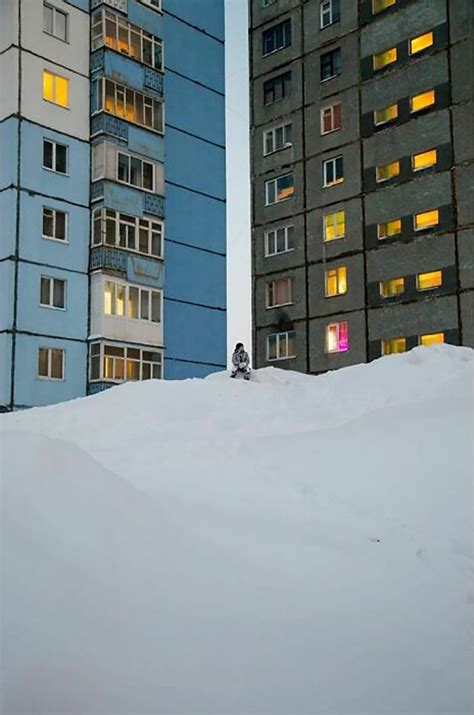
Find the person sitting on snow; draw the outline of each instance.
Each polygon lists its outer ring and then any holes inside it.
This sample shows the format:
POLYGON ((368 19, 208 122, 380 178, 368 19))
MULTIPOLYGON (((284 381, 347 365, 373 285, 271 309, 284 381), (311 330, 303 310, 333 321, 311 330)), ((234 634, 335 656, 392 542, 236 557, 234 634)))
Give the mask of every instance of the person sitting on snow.
POLYGON ((248 354, 245 350, 243 343, 238 342, 236 345, 234 352, 232 356, 232 369, 230 377, 235 378, 238 372, 243 372, 244 376, 244 379, 249 380, 250 376, 250 359, 248 354))

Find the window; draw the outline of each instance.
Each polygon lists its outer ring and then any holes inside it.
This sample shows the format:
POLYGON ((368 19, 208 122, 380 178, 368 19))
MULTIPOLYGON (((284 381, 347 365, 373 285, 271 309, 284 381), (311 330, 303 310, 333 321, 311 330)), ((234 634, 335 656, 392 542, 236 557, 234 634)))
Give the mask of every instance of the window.
POLYGON ((93 212, 92 245, 108 245, 133 251, 158 258, 163 258, 163 242, 164 226, 161 221, 142 218, 120 213, 110 209, 100 208, 93 212))
POLYGON ((162 379, 162 353, 148 348, 144 349, 113 344, 92 343, 90 350, 90 381, 107 380, 118 382, 130 380, 162 379))
POLYGON ((155 183, 154 170, 154 165, 151 163, 131 155, 117 152, 117 181, 145 190, 153 192, 155 183))
POLYGON ((68 109, 69 104, 68 93, 69 80, 63 77, 54 74, 44 69, 43 74, 43 99, 68 109))
POLYGON ((160 11, 161 9, 161 0, 139 0, 142 4, 147 5, 153 9, 160 11))
POLYGON ((377 126, 385 124, 394 121, 398 116, 398 104, 397 103, 374 111, 374 124, 377 126))
POLYGON ((68 15, 47 2, 43 2, 43 31, 48 34, 67 43, 68 37, 68 15))
POLYGON ((397 296, 403 294, 405 289, 405 283, 404 278, 395 278, 380 283, 380 295, 385 298, 397 296))
POLYGON ((343 322, 331 324, 326 327, 326 352, 331 353, 346 352, 349 348, 348 323, 344 321, 343 322))
POLYGON ((327 270, 325 272, 325 293, 326 297, 333 297, 347 293, 347 270, 345 266, 341 266, 336 268, 327 270))
POLYGON ((395 47, 389 49, 373 55, 373 67, 374 71, 380 70, 393 63, 397 61, 397 48, 395 47))
POLYGON ((339 0, 323 0, 320 3, 320 29, 323 29, 336 22, 340 21, 340 4, 339 0))
POLYGON ((323 187, 327 188, 340 183, 344 182, 343 169, 343 156, 339 156, 323 161, 323 187))
POLYGON ((430 31, 411 39, 409 43, 410 53, 412 55, 416 54, 430 47, 434 44, 434 39, 433 32, 430 31))
POLYGON ((413 171, 418 171, 423 170, 432 166, 436 165, 437 161, 437 149, 433 149, 412 156, 412 165, 413 171))
POLYGON ((293 278, 285 278, 266 283, 266 307, 271 308, 286 305, 293 303, 293 278))
POLYGON ((262 7, 268 7, 276 2, 276 0, 262 0, 262 7))
POLYGON ((42 223, 42 234, 43 238, 54 239, 56 240, 67 241, 67 215, 65 212, 43 206, 42 223))
POLYGON ((429 211, 417 214, 414 217, 414 225, 415 231, 419 231, 427 229, 439 225, 439 210, 435 209, 429 211))
POLYGON ((268 206, 289 199, 293 196, 295 191, 294 186, 294 180, 293 173, 290 173, 265 182, 265 205, 268 206))
POLYGON ((161 291, 153 290, 127 284, 116 283, 115 281, 105 281, 104 290, 104 314, 109 315, 157 323, 161 323, 161 291))
POLYGON ((263 132, 264 155, 267 155, 292 145, 292 123, 281 125, 265 131, 263 132))
POLYGON ((65 352, 63 349, 55 348, 40 347, 38 351, 38 375, 40 378, 54 380, 64 380, 64 362, 65 352))
POLYGON ((320 62, 320 76, 322 82, 333 78, 337 76, 341 73, 341 53, 340 48, 337 48, 321 55, 320 62))
POLYGON ((267 360, 272 361, 292 358, 296 357, 296 335, 294 331, 289 331, 275 334, 272 334, 267 337, 267 360))
POLYGON ((291 36, 291 20, 289 19, 267 30, 263 31, 262 36, 262 55, 266 56, 284 48, 290 45, 292 41, 291 36))
POLYGON ((397 0, 372 0, 372 7, 373 15, 383 11, 396 4, 397 0))
POLYGON ((68 170, 68 147, 51 140, 43 139, 43 168, 62 174, 67 174, 68 170))
POLYGON ((401 234, 402 224, 401 219, 393 219, 389 221, 377 225, 378 234, 378 238, 382 239, 401 234))
POLYGON ((294 225, 289 225, 265 232, 264 236, 265 246, 265 256, 268 257, 293 250, 294 248, 294 225))
POLYGON ((340 210, 323 216, 323 223, 324 241, 329 241, 345 237, 345 210, 340 210))
POLYGON ((417 275, 417 290, 420 291, 431 290, 437 288, 441 286, 443 281, 441 269, 436 271, 422 273, 417 275))
POLYGON ((93 51, 105 45, 105 46, 160 71, 163 71, 163 45, 162 40, 139 27, 132 24, 123 17, 108 10, 99 10, 92 15, 91 30, 91 47, 93 51))
POLYGON ((380 183, 386 181, 399 175, 400 171, 400 165, 399 161, 395 161, 388 164, 376 167, 376 181, 380 183))
POLYGON ((445 337, 443 332, 438 333, 419 335, 419 344, 425 346, 430 346, 434 344, 441 344, 445 342, 445 337))
POLYGON ((382 353, 384 356, 393 354, 402 353, 406 351, 406 338, 402 337, 395 338, 382 340, 382 353))
POLYGON ((421 111, 424 109, 434 105, 436 100, 435 90, 430 90, 420 94, 410 97, 410 112, 415 113, 421 111))
POLYGON ((321 109, 321 134, 323 135, 338 130, 342 128, 342 112, 341 103, 338 102, 330 106, 321 109))
POLYGON ((98 102, 97 111, 105 111, 126 120, 156 131, 163 134, 163 103, 157 100, 108 79, 100 78, 97 82, 97 92, 98 102))
POLYGON ((40 306, 65 310, 65 297, 66 281, 41 275, 40 286, 40 306))
POLYGON ((290 94, 291 90, 291 70, 264 82, 263 86, 264 100, 264 104, 267 105, 281 100, 290 94))

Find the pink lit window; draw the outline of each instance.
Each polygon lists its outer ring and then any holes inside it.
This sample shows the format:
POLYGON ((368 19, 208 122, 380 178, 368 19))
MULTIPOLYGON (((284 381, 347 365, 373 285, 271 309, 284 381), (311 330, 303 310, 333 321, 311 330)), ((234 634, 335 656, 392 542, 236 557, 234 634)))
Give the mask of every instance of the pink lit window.
POLYGON ((293 301, 293 278, 287 278, 283 279, 277 280, 271 282, 266 285, 266 307, 269 308, 278 306, 291 304, 293 301))
POLYGON ((342 128, 342 112, 340 103, 337 103, 321 109, 321 134, 323 135, 337 130, 342 128))
POLYGON ((330 353, 343 352, 347 351, 349 348, 348 322, 341 322, 328 325, 326 329, 326 352, 330 353))

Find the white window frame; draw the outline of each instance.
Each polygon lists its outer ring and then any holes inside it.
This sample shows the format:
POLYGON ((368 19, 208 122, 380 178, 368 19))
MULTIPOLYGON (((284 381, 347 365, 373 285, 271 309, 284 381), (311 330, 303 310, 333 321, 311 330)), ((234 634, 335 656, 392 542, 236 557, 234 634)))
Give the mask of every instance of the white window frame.
POLYGON ((145 5, 153 10, 161 13, 162 11, 162 5, 161 0, 138 0, 141 4, 145 5))
POLYGON ((115 169, 116 173, 115 180, 121 184, 126 185, 139 190, 154 194, 156 193, 156 164, 151 160, 145 159, 135 154, 118 149, 116 153, 115 169), (142 183, 143 185, 143 164, 149 164, 152 168, 152 188, 148 189, 142 185, 138 185, 134 184, 129 181, 125 181, 119 178, 119 158, 121 155, 128 158, 128 167, 129 165, 128 173, 129 179, 131 176, 131 160, 135 159, 140 161, 142 165, 141 174, 142 183))
POLYGON ((43 101, 47 102, 48 104, 52 104, 57 107, 68 110, 70 109, 70 95, 69 91, 70 87, 70 82, 69 78, 64 76, 45 68, 43 68, 42 81, 43 81, 42 96, 43 101), (56 100, 57 93, 56 80, 59 79, 64 80, 67 84, 67 104, 63 104, 57 101, 56 100), (53 98, 51 99, 44 97, 44 77, 45 73, 50 75, 53 79, 53 98))
POLYGON ((160 72, 164 72, 164 45, 162 39, 145 31, 144 29, 131 23, 121 15, 117 14, 110 9, 100 9, 93 12, 91 22, 91 52, 101 47, 105 47, 140 63, 150 67, 160 72), (137 58, 130 52, 124 52, 106 44, 105 39, 107 35, 106 28, 106 21, 109 23, 115 23, 115 39, 118 47, 119 27, 121 31, 127 30, 127 43, 129 50, 132 46, 131 39, 131 34, 134 33, 140 35, 140 56, 137 58), (152 62, 150 63, 145 60, 144 46, 144 42, 150 42, 152 49, 152 62), (161 62, 157 65, 156 58, 156 49, 158 46, 161 51, 160 56, 161 62))
POLYGON ((69 243, 69 217, 68 212, 63 211, 43 204, 41 218, 42 222, 41 231, 43 239, 55 241, 62 244, 66 244, 69 243), (53 232, 56 233, 57 213, 64 214, 65 218, 65 239, 58 238, 55 236, 50 236, 43 233, 43 228, 44 212, 45 210, 53 212, 53 232))
POLYGON ((60 142, 56 142, 56 141, 47 137, 43 137, 43 161, 42 168, 47 171, 48 171, 64 176, 69 177, 69 146, 60 142), (66 171, 64 172, 59 171, 56 167, 57 161, 57 146, 65 148, 66 152, 66 171), (52 157, 53 167, 49 167, 44 164, 44 146, 46 142, 52 145, 52 157))
MULTIPOLYGON (((338 209, 328 212, 327 214, 323 214, 323 243, 331 243, 336 240, 340 240, 346 238, 346 213, 345 209, 338 209), (344 233, 333 238, 326 238, 326 230, 328 225, 326 220, 327 218, 341 212, 344 213, 344 233)), ((338 226, 337 222, 334 222, 334 226, 338 226)))
POLYGON ((262 57, 267 57, 292 45, 292 27, 291 18, 286 18, 288 19, 282 21, 262 32, 262 41, 264 35, 271 32, 273 35, 273 39, 278 27, 283 26, 287 26, 289 23, 290 31, 290 43, 285 44, 286 35, 285 37, 285 32, 282 28, 282 35, 281 39, 283 44, 277 46, 275 42, 275 48, 267 52, 263 52, 263 46, 262 49, 262 57))
POLYGON ((334 127, 334 108, 337 106, 341 107, 341 119, 342 117, 342 106, 341 102, 335 102, 320 109, 320 114, 321 132, 321 136, 329 134, 342 129, 342 120, 340 127, 334 127), (329 111, 330 109, 331 117, 331 123, 332 129, 325 131, 324 128, 324 113, 329 111))
POLYGON ((270 257, 287 253, 295 250, 294 245, 290 247, 288 246, 289 240, 289 230, 292 229, 294 234, 294 224, 289 224, 284 226, 278 226, 277 228, 269 230, 264 232, 264 243, 265 257, 270 257), (277 247, 277 240, 276 236, 277 232, 283 230, 284 232, 285 250, 281 251, 275 250, 274 252, 270 251, 270 235, 274 234, 275 247, 277 247))
MULTIPOLYGON (((121 343, 94 341, 90 344, 89 355, 89 382, 94 383, 105 381, 120 384, 127 382, 135 382, 135 380, 105 377, 104 365, 106 356, 112 360, 123 360, 124 364, 124 375, 126 375, 127 361, 138 362, 140 375, 137 381, 143 381, 147 379, 143 377, 143 368, 145 364, 150 365, 150 379, 163 379, 164 363, 162 347, 150 346, 138 346, 121 343), (106 347, 124 349, 123 357, 117 356, 106 355, 106 347), (99 377, 92 377, 92 358, 99 358, 99 377), (160 361, 149 361, 142 356, 148 352, 155 353, 160 355, 160 361), (140 354, 140 358, 128 357, 128 349, 139 350, 140 354), (159 365, 160 371, 160 377, 158 378, 153 376, 153 366, 159 365), (92 347, 99 345, 99 352, 92 356, 92 347)), ((115 363, 114 365, 114 375, 115 373, 115 363)))
MULTIPOLYGON (((344 182, 344 173, 341 178, 333 180, 332 182, 328 182, 328 167, 333 164, 334 168, 334 175, 336 175, 336 168, 338 159, 343 159, 343 155, 339 155, 323 160, 323 188, 329 188, 340 184, 344 182)), ((344 167, 342 171, 344 172, 344 167)))
POLYGON ((295 194, 294 183, 294 172, 291 171, 274 178, 265 181, 265 206, 271 206, 289 200, 293 198, 295 194), (277 191, 276 189, 279 181, 289 176, 293 177, 293 190, 292 194, 282 199, 275 198, 277 200, 270 202, 269 200, 270 186, 275 184, 275 197, 277 197, 277 191))
POLYGON ((325 343, 325 350, 326 354, 336 354, 349 352, 350 347, 349 334, 349 325, 348 321, 342 321, 335 323, 331 323, 326 326, 325 343), (340 333, 341 325, 346 323, 347 325, 348 346, 346 350, 339 350, 341 349, 333 350, 329 350, 329 341, 328 339, 331 328, 337 328, 337 343, 339 346, 340 340, 340 333))
POLYGON ((57 382, 65 382, 65 354, 66 352, 64 348, 51 347, 40 345, 38 348, 38 356, 37 375, 37 379, 44 380, 51 380, 57 382), (57 350, 61 351, 62 355, 61 377, 52 377, 52 350, 57 350), (48 354, 48 375, 39 375, 39 358, 40 350, 46 350, 48 354))
POLYGON ((265 287, 265 299, 266 309, 268 310, 294 304, 294 277, 289 277, 285 278, 276 279, 267 283, 265 287), (287 281, 289 288, 288 292, 289 296, 289 300, 283 303, 274 303, 270 305, 269 303, 271 286, 276 283, 281 281, 287 281))
POLYGON ((263 132, 263 155, 267 156, 290 147, 293 145, 293 142, 285 139, 285 137, 288 132, 288 126, 290 129, 290 134, 292 130, 292 122, 286 122, 275 126, 263 132), (282 130, 283 142, 283 146, 275 148, 275 141, 276 133, 280 129, 282 130), (272 138, 272 148, 271 152, 266 150, 267 144, 267 138, 271 136, 272 138))
POLYGON ((93 209, 92 216, 91 247, 102 245, 115 248, 121 250, 131 251, 140 255, 156 259, 163 260, 164 256, 164 221, 157 219, 144 217, 134 216, 103 207, 93 209), (135 229, 135 248, 126 247, 121 245, 120 240, 120 227, 125 224, 132 225, 132 221, 135 229), (146 230, 148 234, 148 242, 149 252, 144 252, 140 250, 140 230, 146 230), (151 253, 153 233, 160 234, 160 254, 151 253), (115 244, 109 243, 106 239, 108 222, 113 222, 114 226, 115 244), (95 221, 101 222, 99 230, 100 239, 97 243, 95 240, 95 221), (128 219, 124 221, 124 216, 128 219), (145 227, 145 223, 149 224, 145 227))
POLYGON ((121 320, 126 320, 137 321, 143 323, 157 325, 162 325, 163 321, 163 290, 137 284, 114 280, 108 274, 103 285, 103 315, 109 318, 113 318, 121 320), (105 291, 107 283, 114 284, 114 302, 116 301, 117 287, 124 288, 124 315, 120 315, 112 312, 107 314, 105 311, 105 291), (138 317, 136 318, 129 316, 129 311, 130 289, 138 289, 138 317), (152 320, 152 298, 154 293, 159 294, 160 304, 160 320, 152 320), (147 293, 148 311, 149 318, 141 318, 142 298, 142 293, 147 293))
POLYGON ((66 311, 67 307, 67 281, 64 279, 49 276, 45 275, 40 275, 40 306, 45 308, 62 311, 66 311), (54 305, 54 283, 56 282, 63 283, 64 307, 54 305), (47 280, 49 283, 49 303, 41 303, 42 283, 43 280, 47 280))
POLYGON ((274 333, 267 336, 266 343, 266 358, 267 362, 273 362, 290 359, 294 359, 297 357, 296 350, 294 355, 288 355, 289 338, 290 334, 294 334, 294 343, 296 346, 296 331, 287 331, 280 333, 274 333), (276 349, 277 357, 273 358, 270 357, 270 338, 276 338, 276 349), (282 350, 281 348, 282 342, 285 346, 285 355, 281 354, 282 350))
POLYGON ((69 40, 69 14, 63 10, 58 8, 49 2, 43 1, 43 16, 44 14, 44 8, 48 8, 52 10, 53 24, 53 29, 52 33, 47 31, 44 26, 44 16, 43 19, 43 32, 49 36, 59 40, 68 44, 69 40), (57 14, 62 14, 65 18, 65 38, 62 37, 55 32, 56 24, 56 18, 57 14))
POLYGON ((125 121, 147 129, 162 135, 164 134, 164 102, 138 91, 125 85, 120 84, 109 78, 102 77, 96 80, 96 88, 98 105, 93 115, 104 112, 112 116, 117 117, 125 121), (140 97, 143 110, 143 122, 128 118, 126 115, 126 105, 131 97, 132 99, 135 115, 137 115, 137 102, 140 97), (114 111, 107 109, 107 86, 112 86, 113 94, 114 111), (161 129, 154 126, 157 119, 161 129), (123 109, 121 114, 119 110, 119 104, 123 109), (147 114, 150 118, 150 122, 146 121, 147 114))
POLYGON ((321 0, 320 5, 320 29, 324 29, 329 26, 333 24, 334 20, 333 17, 333 4, 332 0, 321 0), (329 22, 325 23, 323 21, 324 16, 329 12, 329 22))

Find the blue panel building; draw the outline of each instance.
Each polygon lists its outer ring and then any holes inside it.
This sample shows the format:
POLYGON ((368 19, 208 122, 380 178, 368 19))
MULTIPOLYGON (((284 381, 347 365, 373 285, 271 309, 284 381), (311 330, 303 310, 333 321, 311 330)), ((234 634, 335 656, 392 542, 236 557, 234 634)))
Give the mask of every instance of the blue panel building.
POLYGON ((49 404, 99 391, 124 381, 154 378, 177 379, 206 375, 226 366, 226 306, 224 0, 38 0, 10 0, 0 6, 0 379, 0 411, 49 404))

